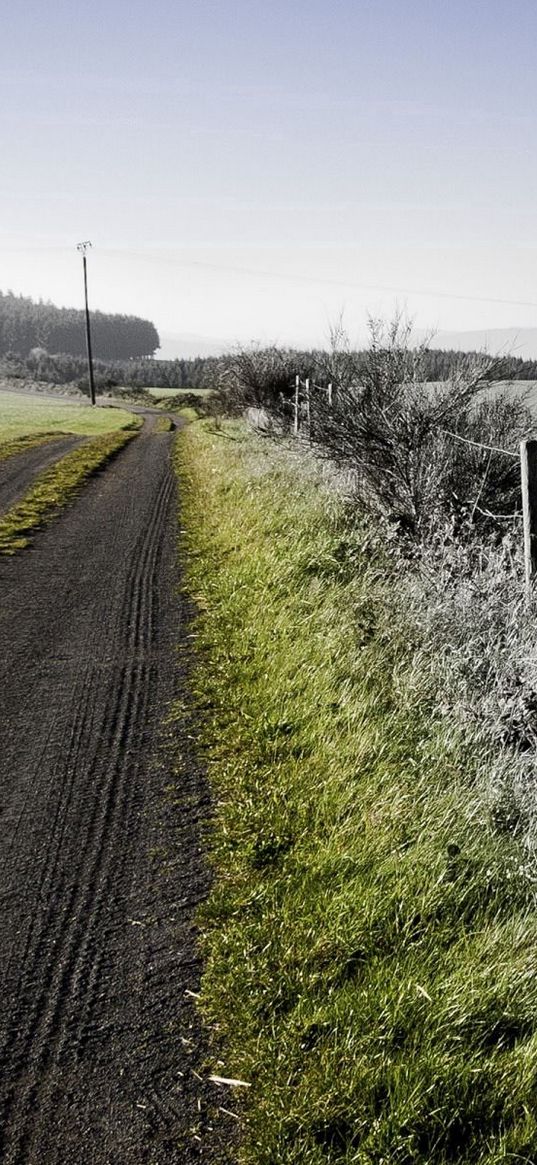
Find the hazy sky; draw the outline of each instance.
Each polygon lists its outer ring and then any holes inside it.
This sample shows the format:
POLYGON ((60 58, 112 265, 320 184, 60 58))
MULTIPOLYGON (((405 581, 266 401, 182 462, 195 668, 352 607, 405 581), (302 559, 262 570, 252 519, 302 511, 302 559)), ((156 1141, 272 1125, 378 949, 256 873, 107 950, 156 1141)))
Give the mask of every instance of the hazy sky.
POLYGON ((25 1, 4 8, 0 44, 1 77, 0 288, 80 305, 82 285, 76 241, 91 238, 90 287, 92 306, 150 316, 160 331, 199 334, 229 341, 257 339, 300 344, 321 343, 341 309, 352 337, 360 335, 367 310, 390 314, 396 302, 406 305, 420 327, 461 328, 537 325, 537 68, 537 2, 531 0, 358 0, 149 0, 25 1))

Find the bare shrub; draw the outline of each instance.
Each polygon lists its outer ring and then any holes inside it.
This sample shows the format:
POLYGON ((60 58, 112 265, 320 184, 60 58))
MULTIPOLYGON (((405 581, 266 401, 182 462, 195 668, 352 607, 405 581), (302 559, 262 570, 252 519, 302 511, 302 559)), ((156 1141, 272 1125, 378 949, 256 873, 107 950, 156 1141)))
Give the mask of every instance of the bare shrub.
POLYGON ((365 365, 364 354, 352 349, 349 342, 349 338, 343 323, 343 318, 341 314, 336 322, 331 326, 329 336, 329 347, 327 351, 318 353, 316 361, 315 373, 320 382, 327 385, 331 384, 336 396, 341 393, 362 382, 362 373, 365 365))
POLYGON ((221 363, 217 387, 224 411, 229 415, 239 414, 249 407, 264 409, 276 417, 289 420, 291 414, 295 375, 305 375, 298 353, 273 346, 266 348, 254 346, 250 348, 239 348, 221 363))
POLYGON ((324 393, 313 394, 311 405, 311 438, 322 454, 339 464, 359 470, 359 495, 367 507, 389 517, 418 537, 450 517, 462 531, 495 520, 499 514, 512 515, 519 502, 519 472, 515 457, 517 442, 531 429, 531 417, 524 403, 504 393, 491 400, 483 399, 483 389, 503 372, 502 362, 482 354, 463 358, 447 381, 429 385, 422 376, 427 345, 411 346, 411 325, 399 315, 388 326, 377 320, 370 320, 370 345, 352 379, 350 372, 352 354, 346 352, 331 408, 324 393))
POLYGON ((332 329, 328 352, 300 353, 275 347, 240 348, 220 363, 218 390, 210 408, 226 415, 240 415, 253 408, 266 433, 285 434, 293 429, 295 376, 311 378, 310 400, 301 397, 301 428, 319 454, 353 474, 361 503, 378 515, 384 515, 418 541, 449 521, 465 538, 479 531, 499 531, 521 505, 517 445, 533 426, 530 414, 523 401, 504 390, 490 397, 484 390, 505 373, 505 360, 478 354, 461 357, 446 380, 430 384, 426 379, 429 351, 426 342, 414 345, 411 322, 399 313, 388 323, 373 318, 369 320, 370 343, 366 351, 352 351, 341 320, 332 329), (332 384, 331 402, 326 390, 332 384))

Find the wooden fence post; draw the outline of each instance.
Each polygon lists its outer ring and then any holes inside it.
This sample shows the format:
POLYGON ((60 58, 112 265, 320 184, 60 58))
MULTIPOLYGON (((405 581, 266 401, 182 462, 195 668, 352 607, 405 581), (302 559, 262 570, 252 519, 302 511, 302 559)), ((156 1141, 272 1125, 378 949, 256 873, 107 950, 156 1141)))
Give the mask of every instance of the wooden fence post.
POLYGON ((298 373, 295 378, 294 410, 294 423, 293 430, 295 436, 298 435, 299 427, 299 400, 300 378, 298 373))
POLYGON ((524 538, 524 553, 527 599, 531 598, 534 579, 537 573, 537 440, 526 440, 521 442, 520 448, 524 538))
POLYGON ((331 381, 328 385, 328 406, 330 410, 332 408, 333 392, 333 388, 332 383, 331 381))
POLYGON ((310 397, 310 381, 307 377, 305 382, 306 398, 306 415, 308 430, 308 437, 312 436, 311 435, 311 420, 310 397))

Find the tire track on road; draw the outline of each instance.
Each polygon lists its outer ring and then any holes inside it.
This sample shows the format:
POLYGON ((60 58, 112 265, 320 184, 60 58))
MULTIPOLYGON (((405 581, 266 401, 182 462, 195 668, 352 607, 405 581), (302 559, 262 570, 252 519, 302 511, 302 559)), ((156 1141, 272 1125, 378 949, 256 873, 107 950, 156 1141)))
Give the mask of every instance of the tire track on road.
MULTIPOLYGON (((112 877, 121 876, 122 850, 114 861, 108 841, 126 821, 128 805, 127 767, 124 760, 130 756, 134 726, 143 722, 147 695, 148 670, 143 660, 152 631, 148 597, 151 593, 157 550, 173 484, 169 472, 158 494, 154 510, 135 556, 136 568, 127 581, 126 598, 121 623, 127 630, 128 640, 126 661, 114 683, 115 697, 102 728, 107 765, 102 767, 103 746, 101 742, 92 762, 85 761, 89 778, 97 776, 92 816, 88 824, 85 849, 81 852, 71 891, 58 913, 49 892, 50 909, 40 920, 40 929, 31 959, 23 962, 24 978, 15 985, 19 1014, 16 1018, 17 1060, 13 1067, 19 1074, 31 1048, 36 1074, 53 1054, 59 1056, 67 1038, 73 1044, 73 1033, 62 1021, 76 999, 76 1013, 84 1006, 81 991, 86 963, 91 963, 94 934, 98 929, 105 895, 112 877), (41 978, 41 989, 36 992, 37 971, 41 978)), ((6 1125, 24 1123, 34 1102, 34 1088, 18 1090, 14 1081, 12 1110, 4 1118, 6 1125)), ((88 712, 87 704, 86 717, 73 733, 75 756, 68 749, 64 766, 74 774, 88 712)), ((59 850, 58 844, 53 868, 48 874, 53 882, 59 850)), ((74 1042, 80 1044, 81 1034, 79 1030, 74 1042)), ((91 1010, 91 1003, 86 1002, 85 1011, 91 1010)), ((93 677, 85 677, 89 687, 93 677)))
MULTIPOLYGON (((169 439, 143 434, 88 486, 76 504, 17 561, 0 565, 0 585, 6 585, 7 603, 0 616, 0 637, 13 636, 17 674, 0 675, 10 736, 0 777, 1 798, 8 811, 0 851, 9 884, 19 890, 5 902, 0 939, 7 956, 0 1012, 0 1111, 5 1165, 89 1165, 188 1162, 199 1158, 199 1145, 192 1131, 209 1118, 180 1036, 171 1036, 177 1023, 196 1029, 190 1003, 185 1011, 184 987, 196 987, 197 956, 193 946, 192 910, 205 885, 193 820, 186 837, 185 869, 178 868, 171 925, 162 885, 155 885, 148 854, 161 809, 153 767, 161 705, 174 694, 174 481, 169 462, 169 439), (17 760, 22 705, 34 704, 34 722, 17 760), (163 960, 182 968, 183 985, 155 975, 163 960), (55 596, 43 591, 45 578, 55 579, 55 596), (31 643, 41 644, 32 668, 31 643), (162 897, 162 921, 155 904, 162 897), (194 879, 184 895, 184 879, 194 879)), ((170 817, 162 835, 177 828, 170 817)))

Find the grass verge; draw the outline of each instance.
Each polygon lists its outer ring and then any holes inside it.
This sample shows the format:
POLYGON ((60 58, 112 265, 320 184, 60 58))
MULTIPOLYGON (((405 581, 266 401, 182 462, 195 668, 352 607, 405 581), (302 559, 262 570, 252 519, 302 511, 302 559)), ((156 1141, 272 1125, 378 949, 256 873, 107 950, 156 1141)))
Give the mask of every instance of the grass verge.
POLYGON ((199 414, 195 408, 191 406, 184 406, 176 409, 176 414, 188 423, 189 423, 198 419, 199 414))
POLYGON ((217 1042, 219 1075, 247 1082, 250 1089, 231 1088, 231 1110, 245 1097, 241 1161, 247 1165, 408 1165, 494 1165, 507 1160, 532 1165, 537 1159, 537 918, 534 878, 520 841, 490 810, 488 777, 496 758, 478 723, 470 731, 448 710, 438 711, 421 674, 419 701, 413 685, 421 645, 419 624, 407 616, 394 573, 366 529, 348 522, 344 502, 326 488, 325 473, 315 465, 227 422, 218 433, 205 424, 190 425, 178 435, 177 467, 182 491, 182 540, 187 562, 186 587, 197 603, 195 697, 203 715, 203 743, 216 804, 210 839, 215 883, 201 919, 206 962, 201 1005, 217 1042))
POLYGON ((37 476, 32 486, 22 499, 13 505, 0 520, 0 554, 12 555, 26 546, 32 532, 53 518, 72 498, 86 479, 94 473, 136 435, 137 427, 130 430, 122 430, 97 437, 72 451, 52 466, 37 476))
POLYGON ((168 433, 174 429, 173 421, 168 417, 159 417, 156 421, 153 430, 154 434, 168 433))
POLYGON ((13 456, 54 440, 67 435, 59 431, 54 433, 36 433, 17 437, 4 441, 0 442, 0 462, 4 461, 13 456))

